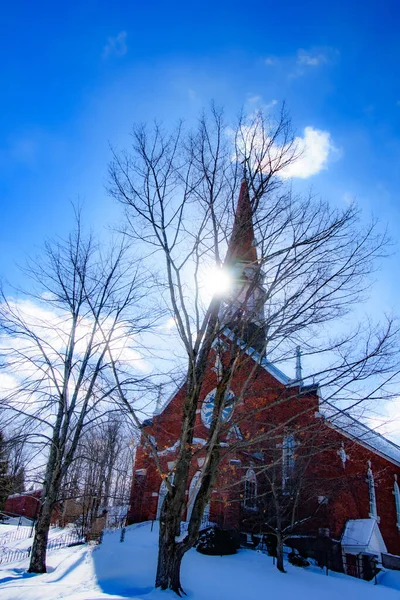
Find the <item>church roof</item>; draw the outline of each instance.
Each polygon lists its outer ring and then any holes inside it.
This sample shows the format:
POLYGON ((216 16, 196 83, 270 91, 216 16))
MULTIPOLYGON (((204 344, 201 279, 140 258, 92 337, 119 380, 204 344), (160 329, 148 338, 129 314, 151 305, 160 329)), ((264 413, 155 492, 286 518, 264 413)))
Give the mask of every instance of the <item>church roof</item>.
POLYGON ((236 262, 255 263, 257 260, 257 253, 255 245, 255 239, 253 223, 253 211, 249 194, 248 182, 245 177, 241 183, 240 191, 237 205, 235 213, 235 218, 231 237, 229 243, 227 253, 225 260, 225 264, 232 264, 236 262))
POLYGON ((236 337, 232 331, 227 327, 221 332, 229 339, 236 342, 246 354, 252 358, 256 362, 265 370, 271 374, 277 381, 284 385, 288 386, 294 381, 286 375, 277 367, 271 362, 267 360, 263 354, 259 352, 255 349, 249 346, 242 340, 236 337))
MULTIPOLYGON (((347 411, 343 411, 330 402, 324 400, 320 400, 320 406, 319 410, 320 414, 326 421, 327 425, 331 427, 343 435, 359 443, 373 452, 389 460, 400 467, 400 446, 385 437, 381 434, 373 430, 354 417, 347 411)), ((280 383, 288 387, 298 385, 295 380, 290 378, 271 362, 261 355, 253 348, 249 347, 243 342, 235 337, 233 333, 226 327, 222 333, 230 340, 235 340, 237 344, 241 346, 245 353, 258 363, 259 365, 280 383)), ((185 379, 181 383, 164 404, 154 415, 159 415, 164 411, 176 395, 178 390, 184 385, 185 379)), ((299 396, 304 392, 310 391, 318 392, 318 384, 313 384, 309 386, 300 386, 299 391, 299 396)))
POLYGON ((386 438, 381 434, 371 429, 346 411, 341 410, 331 403, 321 400, 320 412, 330 426, 347 437, 359 443, 368 449, 391 461, 398 466, 400 466, 400 446, 386 438))

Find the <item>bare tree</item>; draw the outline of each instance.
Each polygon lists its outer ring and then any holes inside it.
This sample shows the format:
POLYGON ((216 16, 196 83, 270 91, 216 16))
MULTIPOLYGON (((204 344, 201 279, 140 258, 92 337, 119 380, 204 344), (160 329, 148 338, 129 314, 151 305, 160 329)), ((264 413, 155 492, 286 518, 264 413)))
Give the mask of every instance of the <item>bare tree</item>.
POLYGON ((124 522, 129 501, 131 474, 133 460, 134 446, 132 442, 133 436, 125 415, 110 414, 107 420, 95 423, 84 433, 79 442, 74 460, 63 483, 63 488, 59 498, 63 506, 62 523, 79 520, 82 527, 82 534, 89 531, 91 524, 101 511, 107 510, 109 523, 120 523, 124 522))
POLYGON ((142 302, 146 290, 137 265, 129 256, 127 244, 119 243, 107 250, 101 250, 92 237, 84 235, 78 215, 76 229, 66 242, 46 243, 44 256, 36 263, 31 262, 26 272, 32 283, 28 293, 17 299, 2 291, 0 316, 2 363, 13 383, 2 399, 5 412, 22 423, 29 423, 31 439, 45 446, 47 455, 40 509, 36 525, 29 570, 38 574, 46 571, 46 548, 52 512, 60 496, 61 486, 74 460, 81 438, 85 431, 114 407, 112 403, 116 390, 110 366, 110 353, 114 356, 113 364, 127 389, 133 390, 145 377, 135 364, 140 364, 141 354, 136 350, 133 334, 138 334, 148 326, 149 319, 143 319, 142 302), (127 367, 126 355, 130 359, 127 367))
POLYGON ((0 432, 0 507, 4 508, 4 503, 9 495, 25 491, 25 473, 28 462, 28 450, 26 437, 10 432, 0 432))
MULTIPOLYGON (((160 293, 174 321, 185 357, 186 369, 181 418, 182 426, 173 473, 164 472, 157 455, 157 440, 143 429, 149 450, 167 487, 167 496, 162 508, 156 586, 181 594, 180 567, 183 555, 196 541, 202 516, 209 499, 223 455, 220 444, 225 433, 223 414, 230 401, 228 390, 235 373, 245 364, 249 374, 237 401, 242 399, 257 367, 257 360, 250 365, 245 349, 256 348, 260 361, 266 353, 271 360, 284 361, 292 355, 294 346, 301 343, 309 356, 320 357, 318 375, 331 398, 352 398, 354 404, 368 397, 381 398, 392 375, 396 351, 393 345, 397 332, 390 318, 383 327, 346 328, 341 324, 353 307, 362 300, 375 259, 384 253, 386 234, 380 234, 375 222, 363 227, 354 205, 338 211, 318 199, 298 197, 286 183, 288 169, 298 154, 285 108, 274 119, 260 113, 248 119, 241 118, 235 126, 228 129, 222 112, 212 107, 210 115, 202 115, 195 132, 186 132, 181 123, 170 135, 157 123, 151 131, 144 126, 133 128, 131 153, 115 154, 110 170, 112 195, 125 205, 129 236, 142 242, 152 256, 146 267, 156 275, 160 293), (219 374, 212 415, 198 490, 185 538, 179 537, 181 516, 186 508, 191 462, 197 451, 193 438, 197 410, 210 359, 221 339, 226 341, 226 327, 240 344, 232 342, 219 360, 219 374), (208 304, 204 296, 204 278, 209 279, 213 271, 220 277, 229 274, 233 283, 229 296, 215 293, 208 304), (245 179, 241 189, 241 210, 233 214, 244 164, 245 179), (372 376, 374 380, 374 393, 364 385, 372 376), (328 335, 327 326, 336 327, 336 336, 328 335), (254 238, 261 254, 256 254, 254 238)), ((126 402, 123 386, 117 384, 121 402, 126 402)))

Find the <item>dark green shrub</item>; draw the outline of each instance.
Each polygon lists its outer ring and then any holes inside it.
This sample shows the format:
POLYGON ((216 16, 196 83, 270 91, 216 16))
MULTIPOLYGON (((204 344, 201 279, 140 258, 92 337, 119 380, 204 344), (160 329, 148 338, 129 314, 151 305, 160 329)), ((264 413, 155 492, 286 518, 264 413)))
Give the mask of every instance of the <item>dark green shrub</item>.
POLYGON ((306 567, 310 565, 309 561, 308 561, 304 558, 298 554, 294 552, 290 552, 288 556, 288 560, 292 565, 300 567, 306 567))
POLYGON ((224 530, 218 527, 214 527, 203 531, 200 535, 196 544, 197 551, 203 554, 210 555, 227 555, 236 554, 239 544, 237 537, 234 533, 227 530, 224 530))

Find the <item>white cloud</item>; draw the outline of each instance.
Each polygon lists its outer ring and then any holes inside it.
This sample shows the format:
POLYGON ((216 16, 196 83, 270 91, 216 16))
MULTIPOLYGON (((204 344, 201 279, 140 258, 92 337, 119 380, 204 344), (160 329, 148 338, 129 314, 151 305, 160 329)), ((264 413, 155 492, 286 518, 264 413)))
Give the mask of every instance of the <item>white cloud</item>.
POLYGON ((249 95, 247 101, 250 104, 258 104, 262 101, 262 97, 258 95, 249 95))
POLYGON ((303 136, 295 138, 295 144, 297 148, 297 153, 300 157, 287 167, 281 173, 281 177, 286 178, 298 178, 305 179, 314 175, 327 168, 328 161, 334 153, 338 154, 338 150, 334 145, 329 131, 319 130, 309 126, 304 129, 303 136))
MULTIPOLYGON (((271 139, 265 136, 264 122, 255 113, 249 115, 250 124, 242 126, 238 144, 239 157, 252 156, 256 164, 261 165, 262 170, 266 172, 273 168, 278 176, 283 179, 297 178, 306 179, 327 168, 328 162, 333 156, 340 157, 340 152, 334 145, 329 131, 316 129, 311 126, 304 127, 303 136, 297 136, 289 145, 275 141, 271 144, 271 139), (284 161, 293 161, 285 167, 280 167, 284 161)), ((228 129, 227 134, 234 138, 234 132, 228 129)), ((237 160, 236 152, 232 159, 237 160)))
POLYGON ((265 102, 262 97, 262 96, 254 94, 248 94, 246 99, 245 108, 250 118, 257 119, 257 114, 261 111, 268 113, 278 104, 278 100, 274 99, 270 100, 269 102, 265 102))
POLYGON ((127 52, 127 46, 126 42, 127 34, 125 31, 121 31, 114 37, 109 37, 105 46, 103 50, 103 58, 107 58, 110 56, 114 56, 119 57, 124 56, 127 52))
POLYGON ((307 50, 301 48, 297 50, 295 61, 295 69, 289 73, 289 78, 295 78, 300 77, 324 65, 334 64, 337 60, 340 53, 336 48, 330 47, 320 47, 318 48, 314 48, 307 50))
POLYGON ((355 198, 354 194, 353 194, 349 192, 345 192, 343 196, 343 199, 346 204, 351 204, 354 202, 355 198))
POLYGON ((400 441, 400 398, 398 397, 390 400, 384 401, 379 404, 379 411, 376 411, 376 407, 370 406, 369 411, 366 418, 368 427, 387 437, 399 445, 400 441))
POLYGON ((278 61, 276 57, 271 56, 267 56, 269 57, 265 58, 265 65, 270 66, 276 65, 278 61))
MULTIPOLYGON (((41 340, 42 347, 53 364, 56 373, 63 373, 62 356, 68 343, 71 327, 71 316, 68 311, 51 309, 48 305, 22 299, 14 300, 10 298, 9 304, 14 314, 18 315, 41 340)), ((15 381, 20 381, 25 378, 34 380, 43 374, 42 364, 37 347, 33 340, 25 336, 9 337, 3 334, 0 338, 0 351, 5 357, 12 356, 15 349, 19 354, 19 360, 11 363, 7 372, 7 377, 0 380, 0 394, 7 391, 11 394, 15 387, 15 381)), ((147 373, 152 369, 147 361, 135 347, 139 345, 128 330, 128 324, 122 323, 115 330, 111 340, 110 345, 114 359, 124 364, 124 368, 136 370, 147 373)), ((92 333, 93 323, 92 318, 82 317, 77 323, 75 360, 78 362, 85 352, 92 333)), ((92 358, 96 359, 97 355, 104 349, 103 335, 98 328, 94 337, 95 345, 92 358)), ((112 319, 102 321, 103 331, 107 332, 112 323, 112 319)), ((49 376, 47 385, 51 386, 51 380, 49 376)))
POLYGON ((10 393, 16 391, 18 387, 18 380, 14 377, 9 374, 4 373, 0 373, 0 397, 4 397, 10 393))
POLYGON ((174 317, 172 317, 168 319, 162 327, 162 329, 169 331, 175 328, 176 328, 176 321, 174 317))
POLYGON ((302 65, 308 66, 315 67, 328 62, 328 58, 326 54, 322 53, 318 53, 308 52, 303 49, 299 49, 297 52, 297 64, 302 65))

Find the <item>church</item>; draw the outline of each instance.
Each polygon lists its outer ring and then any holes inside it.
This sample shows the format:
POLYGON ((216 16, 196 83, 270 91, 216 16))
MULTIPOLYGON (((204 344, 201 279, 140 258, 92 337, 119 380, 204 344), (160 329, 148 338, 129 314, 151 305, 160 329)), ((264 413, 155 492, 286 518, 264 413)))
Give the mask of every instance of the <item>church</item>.
MULTIPOLYGON (((252 280, 259 271, 253 268, 258 262, 247 179, 243 178, 235 215, 235 221, 225 263, 231 267, 240 284, 237 295, 245 294, 243 282, 250 281, 254 287, 252 318, 240 333, 235 326, 235 315, 243 299, 233 296, 221 338, 212 351, 201 392, 201 402, 197 409, 191 468, 191 480, 187 490, 187 507, 181 522, 186 523, 190 517, 203 464, 221 363, 233 343, 243 348, 243 357, 232 378, 223 416, 223 440, 220 444, 222 459, 213 491, 203 517, 204 527, 214 523, 223 528, 236 530, 256 542, 265 536, 279 537, 287 544, 313 557, 321 547, 331 556, 331 567, 352 575, 365 577, 372 558, 389 567, 400 568, 400 447, 371 429, 347 412, 324 400, 318 384, 304 385, 302 378, 301 352, 297 350, 295 378, 290 378, 267 359, 264 353, 265 338, 262 300, 266 294, 261 281, 252 280)), ((143 435, 136 453, 132 482, 128 523, 158 519, 167 490, 143 435)), ((182 421, 182 406, 185 390, 184 381, 163 406, 158 407, 152 418, 143 422, 142 427, 157 446, 157 455, 164 472, 173 473, 182 421)))

